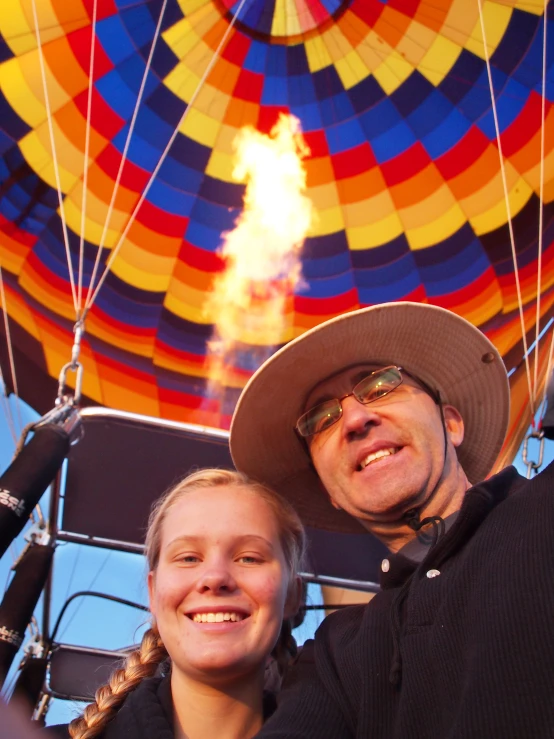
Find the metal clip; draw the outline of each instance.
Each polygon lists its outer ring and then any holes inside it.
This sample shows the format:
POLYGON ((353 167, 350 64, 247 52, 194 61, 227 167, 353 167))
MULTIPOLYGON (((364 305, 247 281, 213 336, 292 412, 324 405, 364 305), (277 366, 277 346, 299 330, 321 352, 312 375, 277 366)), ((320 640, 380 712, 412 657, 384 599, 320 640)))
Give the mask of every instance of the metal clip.
POLYGON ((62 404, 70 402, 74 405, 78 405, 81 397, 82 385, 83 367, 81 363, 77 361, 73 362, 73 361, 64 365, 61 370, 59 376, 58 395, 55 402, 58 406, 62 404), (76 372, 75 390, 73 396, 66 394, 66 382, 68 371, 76 372))
POLYGON ((32 633, 37 628, 36 624, 36 620, 33 616, 28 628, 31 633, 30 637, 24 648, 24 655, 20 665, 20 670, 31 658, 40 658, 44 656, 45 652, 45 646, 39 633, 32 633))
POLYGON ((25 556, 27 552, 32 546, 37 545, 47 546, 51 543, 52 537, 45 525, 37 522, 32 525, 27 531, 24 536, 26 542, 25 546, 10 568, 12 571, 16 571, 18 566, 25 556))
POLYGON ((80 441, 84 433, 84 428, 82 425, 79 410, 75 403, 75 398, 70 396, 64 396, 61 403, 49 411, 34 424, 30 430, 50 424, 54 424, 63 428, 70 437, 70 444, 73 445, 80 441), (78 435, 74 432, 79 431, 78 435))
POLYGON ((34 710, 32 717, 33 722, 41 722, 48 712, 49 706, 52 700, 52 696, 46 693, 42 693, 37 706, 34 710))
POLYGON ((75 370, 79 363, 78 361, 80 353, 81 344, 81 340, 85 330, 84 323, 81 319, 75 323, 74 329, 74 336, 75 334, 74 342, 72 347, 71 360, 71 368, 75 370))
POLYGON ((80 353, 81 341, 85 330, 83 320, 78 320, 74 327, 74 333, 75 337, 71 353, 71 361, 65 364, 60 371, 59 377, 58 394, 55 403, 58 406, 69 403, 74 405, 78 405, 81 397, 83 370, 82 364, 78 361, 80 353), (69 371, 76 372, 75 389, 73 395, 66 393, 67 376, 69 371))
POLYGON ((50 544, 52 539, 52 535, 47 529, 44 523, 41 524, 37 522, 30 527, 25 534, 24 539, 31 545, 37 545, 46 546, 50 544))
POLYGON ((543 463, 544 451, 544 432, 542 431, 533 431, 525 437, 523 445, 522 456, 523 462, 527 467, 527 478, 530 479, 534 473, 536 474, 540 469, 543 463), (528 459, 528 444, 530 439, 537 439, 539 442, 539 457, 537 463, 528 459))

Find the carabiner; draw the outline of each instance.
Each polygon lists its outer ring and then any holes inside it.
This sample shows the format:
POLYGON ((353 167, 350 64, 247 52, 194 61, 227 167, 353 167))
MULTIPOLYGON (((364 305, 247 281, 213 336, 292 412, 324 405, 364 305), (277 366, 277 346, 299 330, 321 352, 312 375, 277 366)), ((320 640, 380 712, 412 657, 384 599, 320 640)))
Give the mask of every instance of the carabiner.
POLYGON ((59 376, 58 395, 55 402, 57 406, 68 401, 75 405, 79 404, 81 396, 82 387, 83 365, 77 361, 73 362, 73 361, 64 365, 61 370, 59 376), (73 396, 68 396, 66 392, 66 382, 68 371, 76 372, 75 388, 73 396))
POLYGON ((543 462, 544 452, 544 433, 541 429, 540 431, 533 431, 525 437, 523 445, 522 456, 523 462, 527 467, 527 478, 530 479, 533 472, 536 473, 540 470, 543 462), (528 459, 528 444, 530 439, 537 439, 539 442, 539 457, 537 463, 528 459))

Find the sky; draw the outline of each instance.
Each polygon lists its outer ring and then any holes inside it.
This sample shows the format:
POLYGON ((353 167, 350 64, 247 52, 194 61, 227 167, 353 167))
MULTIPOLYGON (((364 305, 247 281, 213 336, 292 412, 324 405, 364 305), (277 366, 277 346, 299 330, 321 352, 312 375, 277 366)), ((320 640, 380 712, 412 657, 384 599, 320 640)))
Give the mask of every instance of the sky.
MULTIPOLYGON (((139 555, 111 551, 88 546, 60 542, 55 552, 51 620, 53 625, 63 604, 72 593, 83 590, 92 590, 115 595, 145 605, 147 601, 145 560, 139 555)), ((148 624, 148 614, 130 607, 94 598, 89 597, 76 599, 69 608, 60 626, 56 641, 64 643, 108 649, 118 649, 139 642, 148 624)), ((37 418, 36 414, 23 403, 12 397, 9 401, 2 397, 3 406, 0 410, 0 470, 5 470, 11 462, 15 446, 13 434, 8 421, 12 417, 16 434, 30 420, 37 418)), ((73 702, 54 699, 47 714, 47 724, 64 723, 69 721, 82 710, 82 705, 73 702)), ((0 587, 3 593, 11 578, 10 569, 15 557, 23 550, 24 542, 22 533, 0 562, 0 587)), ((323 617, 322 611, 307 612, 304 623, 295 633, 298 644, 312 636, 323 617)), ((554 442, 546 440, 543 468, 554 459, 554 442)), ((308 591, 308 603, 322 603, 320 588, 314 585, 308 591)), ((22 651, 16 659, 3 690, 9 692, 22 651)), ((538 459, 538 442, 532 440, 528 451, 530 459, 538 459)), ((527 474, 520 450, 514 463, 522 474, 527 474)), ((40 502, 45 514, 48 509, 48 492, 40 502)), ((42 617, 42 608, 40 603, 35 614, 40 625, 42 617)))

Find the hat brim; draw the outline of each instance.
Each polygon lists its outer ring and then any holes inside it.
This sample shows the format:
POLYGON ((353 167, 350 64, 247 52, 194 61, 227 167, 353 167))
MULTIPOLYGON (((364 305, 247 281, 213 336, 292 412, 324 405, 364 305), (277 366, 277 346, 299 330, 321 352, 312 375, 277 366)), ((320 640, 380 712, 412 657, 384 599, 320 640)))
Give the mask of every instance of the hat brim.
POLYGON ((310 462, 306 449, 295 433, 294 428, 309 393, 319 383, 344 368, 358 364, 397 364, 440 392, 442 400, 460 410, 465 426, 464 441, 458 449, 458 458, 470 482, 475 483, 484 479, 490 471, 502 446, 508 425, 510 400, 507 374, 501 355, 481 331, 456 314, 438 307, 419 303, 399 302, 378 305, 341 315, 310 330, 275 353, 251 378, 240 397, 231 423, 230 442, 232 458, 237 469, 277 490, 295 506, 306 525, 326 530, 360 534, 363 529, 356 520, 332 506, 310 462))

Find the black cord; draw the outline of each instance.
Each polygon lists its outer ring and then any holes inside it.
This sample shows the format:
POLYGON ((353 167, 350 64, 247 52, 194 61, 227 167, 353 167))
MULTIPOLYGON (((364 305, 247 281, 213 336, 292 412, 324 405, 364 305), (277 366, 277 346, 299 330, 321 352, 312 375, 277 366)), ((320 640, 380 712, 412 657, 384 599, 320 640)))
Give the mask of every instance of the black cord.
POLYGON ((62 608, 55 623, 49 642, 52 643, 54 640, 64 615, 72 601, 79 597, 90 596, 112 601, 135 608, 149 613, 149 608, 143 605, 120 597, 94 591, 78 591, 69 597, 62 608))

